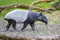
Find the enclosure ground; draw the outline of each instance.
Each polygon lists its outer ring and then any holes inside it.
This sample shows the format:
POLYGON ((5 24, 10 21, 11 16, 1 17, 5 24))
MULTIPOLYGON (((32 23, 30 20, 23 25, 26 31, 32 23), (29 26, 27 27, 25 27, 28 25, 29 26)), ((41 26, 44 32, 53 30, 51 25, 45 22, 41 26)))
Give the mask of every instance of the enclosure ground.
POLYGON ((49 36, 60 35, 60 24, 53 24, 49 25, 51 24, 45 25, 44 23, 37 21, 39 22, 35 22, 35 31, 31 31, 33 30, 31 28, 29 24, 26 29, 23 31, 21 31, 21 29, 23 26, 22 22, 21 24, 17 24, 16 26, 17 30, 14 30, 11 26, 9 30, 10 31, 6 31, 6 28, 5 27, 7 23, 5 20, 0 20, 0 34, 3 34, 14 37, 14 36, 17 37, 25 37, 36 38, 42 36, 49 36))

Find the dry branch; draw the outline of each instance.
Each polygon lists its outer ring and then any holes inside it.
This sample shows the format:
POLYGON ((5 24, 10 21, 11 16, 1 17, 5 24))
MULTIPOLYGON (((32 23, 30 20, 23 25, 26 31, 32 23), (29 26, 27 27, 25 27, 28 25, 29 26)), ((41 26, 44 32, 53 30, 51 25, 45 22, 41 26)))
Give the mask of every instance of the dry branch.
POLYGON ((15 37, 17 36, 12 36, 4 34, 0 34, 0 39, 9 40, 31 40, 31 38, 27 37, 17 37, 19 36, 15 37))
POLYGON ((60 37, 58 36, 41 36, 38 38, 35 39, 37 40, 60 40, 60 37))
POLYGON ((41 2, 51 2, 53 0, 38 0, 33 2, 29 5, 34 5, 41 2))
MULTIPOLYGON (((31 6, 27 5, 17 4, 13 4, 11 5, 6 6, 2 6, 0 7, 0 11, 1 11, 5 9, 16 8, 26 8, 27 9, 31 6)), ((30 7, 36 10, 39 10, 47 12, 52 12, 50 10, 39 7, 32 6, 30 7)))
MULTIPOLYGON (((9 40, 33 40, 32 38, 28 37, 21 37, 17 36, 16 38, 16 36, 12 36, 4 34, 0 34, 0 39, 9 40)), ((60 36, 58 35, 56 36, 41 36, 37 38, 34 38, 34 40, 56 40, 60 40, 60 36)))
POLYGON ((33 2, 32 2, 29 7, 29 9, 31 12, 33 8, 30 6, 32 6, 41 2, 51 2, 53 0, 37 0, 33 2))

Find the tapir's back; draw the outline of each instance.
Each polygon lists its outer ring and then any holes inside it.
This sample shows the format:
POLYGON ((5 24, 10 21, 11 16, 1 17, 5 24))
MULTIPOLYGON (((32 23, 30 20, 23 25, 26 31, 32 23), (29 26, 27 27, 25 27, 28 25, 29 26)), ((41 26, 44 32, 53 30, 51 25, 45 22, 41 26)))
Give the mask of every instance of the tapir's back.
POLYGON ((40 13, 38 12, 29 11, 28 15, 28 19, 31 21, 34 21, 38 19, 36 18, 38 18, 40 13))
POLYGON ((28 10, 22 10, 16 9, 18 10, 14 10, 10 12, 7 14, 6 14, 5 18, 8 19, 12 19, 16 21, 17 22, 24 22, 27 18, 28 14, 28 10))

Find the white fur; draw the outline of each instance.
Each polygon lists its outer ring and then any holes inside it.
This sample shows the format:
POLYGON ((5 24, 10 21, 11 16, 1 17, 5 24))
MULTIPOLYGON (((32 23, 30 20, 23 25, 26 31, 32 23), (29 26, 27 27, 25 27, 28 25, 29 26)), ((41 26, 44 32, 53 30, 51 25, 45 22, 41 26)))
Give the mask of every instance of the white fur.
POLYGON ((6 14, 5 18, 8 19, 12 19, 19 23, 19 22, 23 22, 27 19, 28 13, 30 11, 26 10, 21 10, 17 9, 17 10, 10 11, 10 12, 6 14))

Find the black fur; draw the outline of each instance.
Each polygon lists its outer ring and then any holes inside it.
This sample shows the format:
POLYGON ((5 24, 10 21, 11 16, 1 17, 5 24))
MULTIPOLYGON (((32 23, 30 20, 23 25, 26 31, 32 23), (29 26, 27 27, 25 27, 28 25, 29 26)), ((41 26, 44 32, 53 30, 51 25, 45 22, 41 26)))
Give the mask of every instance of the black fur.
MULTIPOLYGON (((33 32, 34 30, 34 22, 38 20, 46 23, 47 25, 47 21, 48 22, 46 17, 42 14, 39 14, 35 12, 29 12, 28 15, 27 19, 26 19, 24 23, 23 21, 24 24, 22 30, 21 28, 22 32, 27 26, 29 23, 31 25, 33 32), (40 17, 41 17, 41 19, 37 19, 40 17), (44 20, 45 20, 45 21, 44 22, 44 20)), ((11 25, 12 25, 12 26, 16 31, 16 23, 18 23, 14 20, 10 19, 6 19, 8 23, 6 27, 7 31, 8 31, 11 25)))
POLYGON ((11 25, 13 25, 11 26, 15 29, 13 30, 16 30, 16 21, 15 21, 11 19, 4 19, 7 20, 8 23, 6 27, 7 31, 8 31, 11 25))

